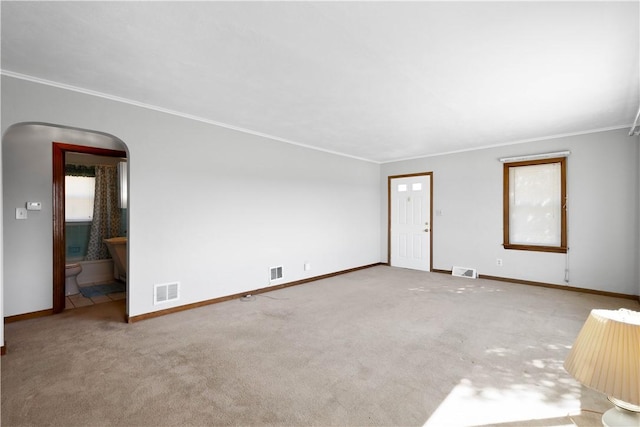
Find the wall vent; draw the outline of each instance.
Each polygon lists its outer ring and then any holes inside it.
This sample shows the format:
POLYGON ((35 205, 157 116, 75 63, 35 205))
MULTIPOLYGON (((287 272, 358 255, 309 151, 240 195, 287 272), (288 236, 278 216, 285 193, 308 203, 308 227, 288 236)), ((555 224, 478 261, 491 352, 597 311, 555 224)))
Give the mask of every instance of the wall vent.
POLYGON ((452 269, 452 275, 454 276, 461 277, 477 279, 477 270, 472 268, 460 267, 456 267, 455 265, 452 269))
POLYGON ((179 299, 179 282, 173 282, 175 283, 157 284, 154 287, 154 305, 160 304, 179 299))
POLYGON ((270 270, 270 280, 271 282, 282 279, 283 275, 283 268, 282 266, 278 266, 276 267, 271 267, 270 270))

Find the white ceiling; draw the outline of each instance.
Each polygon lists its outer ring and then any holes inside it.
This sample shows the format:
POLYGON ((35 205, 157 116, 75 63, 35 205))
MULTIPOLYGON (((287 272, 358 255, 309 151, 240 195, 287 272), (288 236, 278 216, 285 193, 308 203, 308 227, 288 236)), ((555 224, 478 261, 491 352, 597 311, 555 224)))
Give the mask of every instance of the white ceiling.
POLYGON ((5 74, 42 79, 144 104, 282 140, 379 162, 422 156, 631 125, 639 105, 639 2, 89 2, 2 2, 2 69, 5 74))

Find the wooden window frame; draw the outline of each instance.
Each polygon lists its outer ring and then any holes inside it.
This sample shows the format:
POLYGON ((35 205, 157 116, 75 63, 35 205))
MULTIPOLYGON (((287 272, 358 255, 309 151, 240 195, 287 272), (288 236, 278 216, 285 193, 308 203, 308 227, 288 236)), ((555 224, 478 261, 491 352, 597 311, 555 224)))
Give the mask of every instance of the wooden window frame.
POLYGON ((503 168, 503 245, 505 249, 523 250, 545 252, 565 253, 568 251, 567 242, 567 219, 566 186, 566 157, 559 157, 555 158, 533 160, 505 163, 503 168), (560 209, 561 221, 560 239, 561 241, 559 246, 514 244, 510 243, 510 237, 509 222, 510 214, 509 210, 510 206, 510 200, 509 196, 510 186, 509 172, 511 167, 519 167, 554 163, 560 163, 561 175, 561 205, 560 209))

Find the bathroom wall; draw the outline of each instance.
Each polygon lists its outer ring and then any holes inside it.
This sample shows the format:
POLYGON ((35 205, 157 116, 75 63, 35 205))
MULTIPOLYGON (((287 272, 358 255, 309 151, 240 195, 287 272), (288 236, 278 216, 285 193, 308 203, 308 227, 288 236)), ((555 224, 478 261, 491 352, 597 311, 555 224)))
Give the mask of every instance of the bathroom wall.
MULTIPOLYGON (((289 144, 107 99, 10 77, 2 76, 2 106, 2 127, 3 132, 13 123, 38 121, 106 132, 121 139, 127 145, 129 164, 129 240, 128 313, 133 316, 167 308, 375 263, 379 261, 380 221, 379 165, 368 162, 289 144), (181 284, 180 301, 163 305, 153 305, 153 285, 175 281, 181 284), (283 281, 270 283, 268 273, 271 266, 284 266, 283 281), (304 271, 304 263, 311 263, 311 270, 304 271)), ((51 308, 51 169, 50 140, 31 144, 11 143, 3 138, 4 203, 3 218, 5 229, 15 230, 4 235, 4 256, 5 316, 51 308), (14 208, 36 196, 48 206, 37 217, 17 223, 12 214, 14 208), (25 268, 31 271, 26 278, 21 273, 25 268), (27 234, 31 239, 28 244, 23 240, 27 234)))
POLYGON ((86 256, 89 238, 91 223, 83 222, 67 222, 65 227, 66 253, 66 260, 75 260, 82 259, 86 256))
MULTIPOLYGON (((91 222, 66 222, 66 259, 76 259, 86 257, 88 247, 89 235, 91 226, 91 222)), ((127 236, 127 209, 121 209, 120 216, 120 231, 119 236, 127 236)))
POLYGON ((480 274, 586 288, 638 296, 638 246, 639 218, 638 203, 640 191, 638 176, 639 137, 629 137, 626 129, 621 129, 519 144, 482 150, 382 164, 381 181, 381 196, 383 200, 381 212, 381 260, 387 260, 387 176, 426 171, 433 171, 433 268, 449 270, 454 266, 477 268, 480 274), (569 253, 562 254, 515 250, 506 250, 502 247, 503 225, 503 165, 498 158, 549 152, 571 150, 567 163, 568 227, 569 253), (503 261, 502 267, 497 265, 497 258, 503 261))

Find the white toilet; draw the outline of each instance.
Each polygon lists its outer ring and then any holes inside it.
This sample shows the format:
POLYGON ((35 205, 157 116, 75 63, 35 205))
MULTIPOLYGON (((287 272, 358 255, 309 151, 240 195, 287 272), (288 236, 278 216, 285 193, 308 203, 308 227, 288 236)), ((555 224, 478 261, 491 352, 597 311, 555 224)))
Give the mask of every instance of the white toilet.
POLYGON ((77 279, 78 274, 80 274, 82 270, 82 266, 76 263, 74 264, 66 264, 65 269, 65 296, 74 295, 79 293, 79 289, 77 279))

